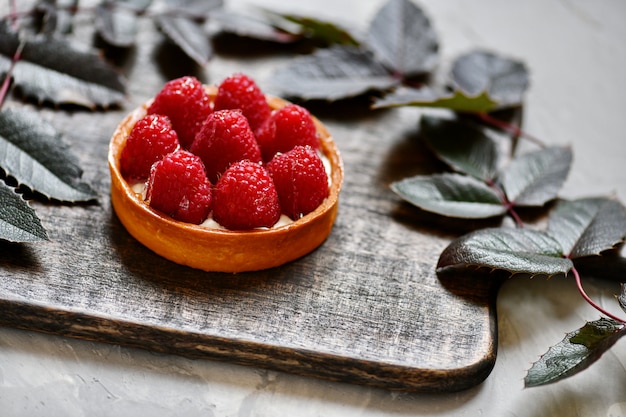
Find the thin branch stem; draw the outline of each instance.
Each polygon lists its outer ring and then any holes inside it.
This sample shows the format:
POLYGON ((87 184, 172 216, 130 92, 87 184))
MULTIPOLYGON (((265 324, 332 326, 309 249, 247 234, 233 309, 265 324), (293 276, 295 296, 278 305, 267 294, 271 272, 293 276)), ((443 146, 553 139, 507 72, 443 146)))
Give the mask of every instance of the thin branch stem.
POLYGON ((582 286, 581 278, 576 268, 571 268, 574 275, 578 289, 583 298, 593 307, 601 313, 612 319, 624 324, 626 324, 626 320, 618 317, 610 313, 605 310, 591 299, 587 294, 582 286))
POLYGON ((14 29, 17 29, 18 24, 17 23, 17 7, 16 0, 10 0, 9 2, 10 16, 11 23, 14 29))
POLYGON ((6 74, 1 87, 0 88, 0 110, 3 105, 9 89, 10 88, 13 71, 17 62, 20 60, 22 51, 25 44, 24 40, 21 40, 12 58, 11 64, 6 74))
POLYGON ((515 222, 518 228, 523 228, 524 226, 523 222, 521 218, 514 209, 514 206, 510 203, 508 203, 507 206, 508 213, 509 213, 515 222))
POLYGON ((483 113, 478 113, 478 117, 485 122, 491 125, 504 130, 518 137, 522 137, 530 141, 543 148, 546 146, 542 141, 526 132, 519 127, 511 124, 500 119, 495 118, 487 113, 481 112, 483 113))
POLYGON ((501 200, 503 205, 507 210, 507 211, 511 216, 519 229, 524 227, 523 221, 519 216, 514 209, 514 205, 509 201, 506 195, 502 189, 492 180, 487 180, 486 182, 488 186, 492 188, 499 196, 501 200))

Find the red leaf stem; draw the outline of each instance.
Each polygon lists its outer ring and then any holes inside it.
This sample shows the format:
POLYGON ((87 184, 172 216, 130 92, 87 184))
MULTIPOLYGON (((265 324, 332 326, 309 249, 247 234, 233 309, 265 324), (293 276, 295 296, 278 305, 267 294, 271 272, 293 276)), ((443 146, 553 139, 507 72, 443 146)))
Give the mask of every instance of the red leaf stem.
POLYGON ((509 213, 515 222, 518 228, 522 228, 524 226, 521 218, 514 209, 514 208, 513 204, 509 202, 505 205, 509 213))
POLYGON ((492 180, 488 180, 486 183, 498 194, 501 200, 503 205, 507 210, 508 213, 510 214, 518 228, 523 228, 524 226, 523 222, 521 218, 514 209, 514 204, 508 200, 507 196, 501 188, 492 180))
POLYGON ((21 40, 12 58, 12 61, 10 67, 7 72, 4 79, 1 87, 0 88, 0 110, 3 105, 11 83, 12 75, 15 65, 21 58, 21 53, 23 49, 25 44, 24 40, 21 40))
POLYGON ((517 137, 521 137, 525 138, 530 141, 543 148, 546 146, 542 141, 524 131, 519 127, 511 124, 500 119, 495 118, 487 113, 482 112, 478 113, 478 117, 483 121, 491 125, 509 132, 510 133, 517 137))
POLYGON ((626 320, 618 317, 610 313, 605 310, 591 299, 587 294, 582 286, 581 278, 576 268, 571 268, 574 275, 578 289, 583 298, 593 307, 601 313, 612 319, 624 324, 626 324, 626 320))

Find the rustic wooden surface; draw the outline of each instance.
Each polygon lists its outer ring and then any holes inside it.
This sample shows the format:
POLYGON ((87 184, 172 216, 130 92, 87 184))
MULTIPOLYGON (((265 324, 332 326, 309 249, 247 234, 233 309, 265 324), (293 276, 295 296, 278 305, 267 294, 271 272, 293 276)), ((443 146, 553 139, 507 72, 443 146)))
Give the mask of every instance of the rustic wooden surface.
MULTIPOLYGON (((341 105, 318 104, 310 108, 326 124, 343 154, 345 177, 335 229, 324 245, 308 256, 287 266, 258 273, 232 274, 206 273, 179 266, 157 256, 130 237, 118 221, 110 205, 107 160, 108 141, 116 125, 129 110, 158 91, 166 79, 189 74, 194 65, 171 65, 182 60, 161 39, 153 28, 146 26, 141 34, 141 47, 126 56, 112 57, 129 69, 129 102, 120 110, 89 112, 77 109, 44 109, 42 113, 69 141, 85 169, 84 179, 99 192, 98 203, 74 206, 34 202, 52 242, 20 245, 1 242, 0 324, 170 353, 228 361, 318 377, 403 390, 453 391, 475 386, 488 376, 495 362, 497 341, 495 304, 496 280, 479 283, 463 275, 442 283, 433 271, 440 252, 457 232, 456 225, 442 228, 399 200, 387 187, 392 180, 441 168, 418 141, 418 112, 368 111, 366 102, 356 101, 341 105)), ((234 71, 243 71, 257 79, 263 88, 266 69, 285 62, 293 51, 282 52, 267 46, 224 38, 225 47, 235 50, 229 59, 214 59, 207 72, 191 71, 206 83, 217 83, 234 71)))

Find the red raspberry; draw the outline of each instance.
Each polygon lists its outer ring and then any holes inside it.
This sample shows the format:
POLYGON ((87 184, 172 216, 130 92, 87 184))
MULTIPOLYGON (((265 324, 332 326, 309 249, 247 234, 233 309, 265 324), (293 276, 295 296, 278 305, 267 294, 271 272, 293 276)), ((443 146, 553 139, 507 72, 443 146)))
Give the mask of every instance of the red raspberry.
POLYGON ((148 109, 148 114, 163 114, 168 116, 172 122, 172 124, 178 135, 181 146, 186 150, 190 146, 196 134, 200 129, 203 122, 212 110, 210 99, 199 80, 191 76, 185 76, 167 82, 161 90, 155 97, 153 102, 148 109))
POLYGON ((248 230, 259 227, 272 227, 279 219, 281 214, 278 196, 273 181, 263 166, 257 163, 246 161, 240 161, 231 165, 219 179, 214 189, 213 200, 213 217, 220 224, 228 229, 235 230, 248 230))
POLYGON ((267 165, 267 169, 274 181, 279 198, 282 212, 294 221, 316 209, 329 194, 328 177, 321 159, 315 150, 308 146, 297 146, 286 153, 276 155, 267 165))
POLYGON ((120 156, 120 166, 123 177, 128 181, 144 181, 150 176, 150 169, 153 163, 161 159, 167 154, 173 152, 178 149, 179 145, 177 134, 173 129, 170 120, 166 116, 160 115, 148 115, 137 121, 130 132, 120 156))
POLYGON ((147 187, 147 200, 150 206, 164 213, 177 220, 189 223, 200 224, 207 218, 210 212, 212 196, 211 191, 211 184, 206 176, 204 167, 200 158, 183 149, 167 155, 162 160, 155 163, 152 167, 147 187))
POLYGON ((243 74, 235 74, 222 81, 218 88, 214 103, 215 110, 230 109, 240 109, 247 118, 253 131, 256 131, 261 125, 270 115, 271 111, 269 105, 266 100, 265 96, 254 80, 243 74))
POLYGON ((217 181, 218 176, 222 173, 234 162, 247 159, 253 162, 261 162, 261 154, 254 135, 246 118, 240 110, 220 110, 212 113, 206 120, 191 146, 190 151, 202 159, 207 170, 207 175, 212 182, 217 181))
POLYGON ((316 127, 308 110, 296 104, 290 104, 274 112, 270 116, 257 132, 257 141, 261 150, 265 162, 270 161, 277 152, 287 152, 297 145, 310 146, 314 149, 320 149, 320 143, 317 136, 316 127))

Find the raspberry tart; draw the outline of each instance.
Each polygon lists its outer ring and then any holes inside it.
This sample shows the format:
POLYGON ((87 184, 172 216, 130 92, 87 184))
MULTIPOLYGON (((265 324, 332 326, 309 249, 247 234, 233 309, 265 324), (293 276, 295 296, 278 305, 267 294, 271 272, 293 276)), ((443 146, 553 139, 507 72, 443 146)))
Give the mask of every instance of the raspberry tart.
POLYGON ((111 176, 111 199, 113 208, 122 224, 135 239, 156 253, 176 263, 207 271, 232 273, 261 270, 279 266, 308 254, 322 244, 331 232, 337 213, 339 195, 343 179, 343 166, 339 151, 325 126, 307 111, 280 98, 262 95, 264 102, 259 99, 260 90, 249 77, 237 73, 218 85, 202 85, 202 94, 198 90, 198 81, 190 77, 169 81, 155 97, 127 115, 117 127, 111 139, 108 160, 111 176), (315 135, 308 134, 303 142, 294 141, 292 150, 287 147, 289 125, 300 126, 308 123, 315 125, 315 135), (193 123, 184 125, 182 134, 175 129, 181 125, 182 104, 192 107, 193 123), (239 91, 254 91, 247 97, 238 97, 239 91), (180 99, 181 91, 196 101, 180 99), (276 131, 276 143, 272 142, 272 131, 276 131), (290 120, 280 118, 285 113, 290 120), (234 138, 230 144, 228 134, 234 138))

